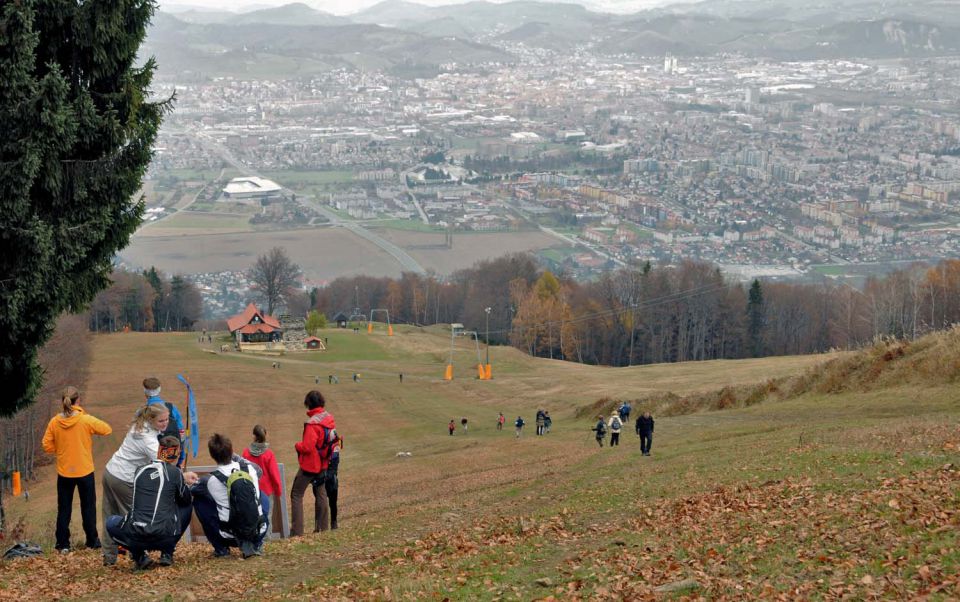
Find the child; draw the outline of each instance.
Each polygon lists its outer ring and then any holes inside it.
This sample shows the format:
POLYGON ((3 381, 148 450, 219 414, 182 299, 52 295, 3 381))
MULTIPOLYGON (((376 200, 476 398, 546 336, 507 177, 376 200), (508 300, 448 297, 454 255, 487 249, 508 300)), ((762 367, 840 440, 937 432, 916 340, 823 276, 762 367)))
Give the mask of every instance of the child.
POLYGON ((454 435, 455 427, 455 423, 453 418, 449 422, 448 427, 449 435, 452 436, 454 435))
POLYGON ((330 513, 330 528, 333 530, 338 528, 337 516, 338 510, 337 502, 338 498, 338 471, 340 460, 340 453, 343 446, 343 439, 338 433, 332 447, 332 454, 324 482, 324 486, 327 494, 328 502, 330 513))
POLYGON ((468 419, 464 417, 464 418, 461 419, 461 424, 464 431, 465 435, 468 429, 468 419))
POLYGON ((269 444, 266 440, 267 431, 262 425, 258 424, 253 427, 252 433, 255 440, 242 453, 243 458, 259 466, 263 475, 259 482, 261 492, 265 495, 270 496, 271 507, 276 507, 281 490, 281 486, 278 465, 273 451, 269 449, 269 444))
POLYGON ((515 422, 515 428, 516 438, 520 438, 522 433, 522 429, 525 423, 522 417, 518 416, 515 422))
POLYGON ((505 422, 505 417, 502 412, 500 412, 497 421, 497 428, 498 432, 503 430, 503 426, 505 422))

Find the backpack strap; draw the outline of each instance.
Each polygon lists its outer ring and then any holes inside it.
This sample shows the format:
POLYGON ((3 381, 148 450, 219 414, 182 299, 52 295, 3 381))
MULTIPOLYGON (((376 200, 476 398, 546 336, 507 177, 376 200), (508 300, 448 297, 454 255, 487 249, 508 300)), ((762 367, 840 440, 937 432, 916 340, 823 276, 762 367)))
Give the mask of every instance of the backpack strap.
POLYGON ((228 480, 227 476, 217 469, 209 474, 214 477, 220 481, 226 486, 228 480))

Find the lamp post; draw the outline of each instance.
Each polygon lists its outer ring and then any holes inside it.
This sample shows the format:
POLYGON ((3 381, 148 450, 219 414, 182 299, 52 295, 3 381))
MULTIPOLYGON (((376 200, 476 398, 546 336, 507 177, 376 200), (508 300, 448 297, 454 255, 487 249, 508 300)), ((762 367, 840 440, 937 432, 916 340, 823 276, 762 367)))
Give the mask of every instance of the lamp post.
POLYGON ((492 307, 486 307, 484 311, 486 315, 486 360, 485 364, 490 365, 489 352, 489 318, 492 307))

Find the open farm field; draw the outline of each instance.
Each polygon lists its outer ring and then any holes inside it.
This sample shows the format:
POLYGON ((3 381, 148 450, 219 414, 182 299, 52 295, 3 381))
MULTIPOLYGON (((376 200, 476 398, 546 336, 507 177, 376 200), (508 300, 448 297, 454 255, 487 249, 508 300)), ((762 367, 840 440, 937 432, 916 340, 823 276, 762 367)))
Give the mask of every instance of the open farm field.
POLYGON ((223 213, 183 211, 154 223, 148 223, 138 232, 136 236, 147 238, 176 236, 180 234, 190 235, 194 233, 201 234, 217 234, 247 232, 253 231, 253 227, 249 222, 249 216, 236 213, 223 213))
MULTIPOLYGON (((142 399, 138 381, 148 373, 162 378, 165 397, 182 405, 184 394, 173 375, 184 372, 197 391, 202 436, 221 431, 242 447, 254 422, 267 426, 271 447, 288 469, 296 466, 292 445, 301 432, 303 393, 318 385, 346 440, 341 467, 340 530, 268 544, 264 558, 212 561, 204 544, 180 544, 175 567, 134 574, 125 560, 116 568, 102 568, 93 550, 0 565, 0 598, 157 599, 505 600, 814 599, 955 599, 960 594, 957 532, 960 525, 960 415, 949 365, 960 344, 960 331, 909 344, 880 343, 872 349, 844 354, 676 364, 610 369, 528 357, 511 348, 491 348, 494 381, 474 380, 475 347, 466 339, 455 340, 455 381, 441 380, 450 342, 442 328, 397 327, 393 338, 379 324, 372 335, 328 328, 329 351, 276 358, 233 353, 211 354, 190 334, 117 334, 96 336, 87 392, 87 410, 111 422, 118 431, 94 444, 98 470, 119 443, 122 426, 142 399), (642 457, 629 426, 619 447, 597 447, 590 429, 596 419, 589 412, 599 397, 640 399, 672 392, 680 402, 699 393, 763 383, 769 395, 729 409, 657 415, 652 457, 642 457), (537 408, 547 409, 554 420, 552 433, 535 437, 533 419, 537 408), (445 433, 447 420, 469 418, 470 432, 445 433), (519 439, 510 424, 519 414, 528 422, 519 439), (505 431, 494 429, 497 411, 509 417, 505 431), (209 584, 231 574, 215 592, 209 584), (326 385, 330 374, 340 377, 339 385, 326 385)), ((14 523, 23 517, 27 537, 49 544, 56 510, 53 475, 31 484, 31 499, 7 502, 14 523)), ((204 449, 195 464, 209 463, 204 449)))
POLYGON ((377 228, 377 233, 405 250, 422 265, 433 269, 442 274, 447 274, 459 269, 468 267, 481 260, 492 259, 508 253, 534 251, 563 245, 562 242, 538 231, 521 232, 455 233, 452 249, 443 248, 444 232, 420 232, 412 230, 382 229, 377 228))
MULTIPOLYGON (((309 280, 322 281, 346 275, 399 276, 402 268, 388 254, 372 244, 341 228, 316 228, 293 230, 254 231, 243 216, 186 212, 141 229, 121 255, 127 261, 142 267, 154 266, 169 273, 194 273, 248 269, 259 255, 275 246, 284 247, 292 259, 300 265, 309 280)), ((468 233, 455 235, 453 250, 443 247, 444 233, 425 232, 377 228, 380 235, 403 248, 426 268, 444 274, 473 265, 476 261, 498 257, 505 253, 544 249, 563 244, 540 232, 468 233)))
POLYGON ((301 266, 307 279, 316 281, 332 279, 342 275, 367 274, 376 276, 399 275, 399 267, 390 256, 372 244, 344 230, 336 228, 316 228, 300 230, 251 232, 232 234, 163 235, 157 236, 137 235, 122 253, 124 259, 138 266, 154 266, 166 272, 186 274, 230 270, 245 270, 252 266, 257 257, 275 246, 284 247, 291 258, 301 266))
POLYGON ((294 190, 301 190, 308 187, 336 184, 344 184, 353 182, 353 170, 331 170, 325 171, 303 170, 269 170, 263 172, 263 176, 294 190))

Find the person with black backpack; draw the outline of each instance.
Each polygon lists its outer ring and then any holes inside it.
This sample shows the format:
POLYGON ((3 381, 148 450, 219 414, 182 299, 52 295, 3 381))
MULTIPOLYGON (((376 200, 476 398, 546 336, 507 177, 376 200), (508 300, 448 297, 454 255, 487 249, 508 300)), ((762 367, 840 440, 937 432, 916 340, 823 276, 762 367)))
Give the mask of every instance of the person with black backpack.
POLYGON ((244 558, 262 555, 264 539, 269 531, 269 496, 260 495, 259 480, 261 475, 259 467, 234 454, 232 443, 228 437, 214 433, 207 442, 210 455, 217 464, 217 469, 193 488, 194 508, 206 537, 213 547, 215 557, 230 556, 229 547, 239 547, 244 558))
POLYGON ((329 529, 329 514, 328 501, 325 486, 326 473, 332 458, 334 445, 337 436, 334 417, 325 409, 326 400, 318 390, 312 390, 305 396, 304 405, 307 410, 308 420, 304 423, 302 437, 295 445, 298 456, 299 469, 294 479, 291 491, 291 536, 303 536, 304 529, 303 500, 307 487, 311 487, 314 495, 315 533, 329 529))
MULTIPOLYGON (((168 409, 162 404, 144 405, 137 414, 120 447, 106 464, 102 479, 102 501, 101 508, 104 524, 111 515, 126 515, 132 507, 136 472, 141 466, 151 463, 158 457, 159 440, 167 428, 170 418, 168 409)), ((102 540, 103 562, 104 566, 112 566, 116 564, 119 550, 108 531, 104 531, 102 540)))
POLYGON ((113 515, 107 518, 105 525, 113 540, 123 545, 130 551, 136 570, 143 570, 152 566, 153 562, 146 552, 153 550, 160 551, 159 565, 172 566, 174 548, 189 526, 192 514, 192 496, 188 486, 197 482, 197 475, 191 472, 183 473, 174 466, 180 452, 180 442, 176 437, 167 435, 160 439, 158 457, 152 462, 137 469, 134 479, 132 507, 126 515, 113 515))

